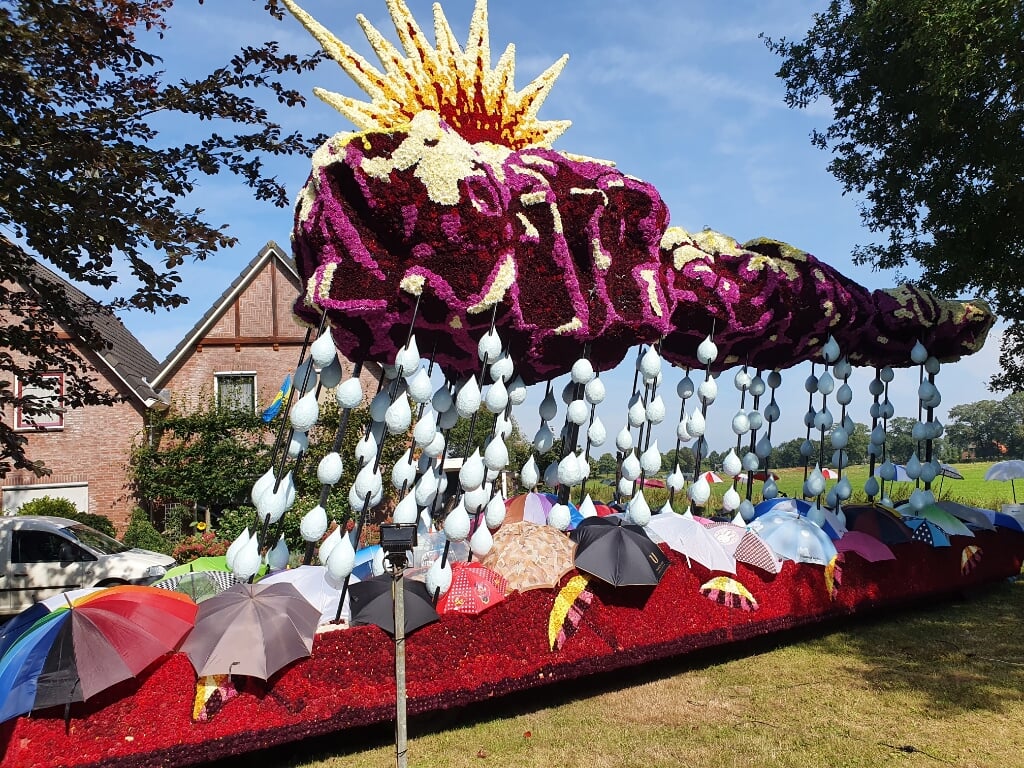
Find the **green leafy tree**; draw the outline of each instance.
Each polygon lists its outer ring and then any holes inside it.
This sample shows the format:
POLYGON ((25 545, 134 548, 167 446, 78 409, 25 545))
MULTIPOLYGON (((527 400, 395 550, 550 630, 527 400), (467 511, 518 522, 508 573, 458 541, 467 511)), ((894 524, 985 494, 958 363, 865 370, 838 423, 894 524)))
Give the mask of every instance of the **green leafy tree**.
MULTIPOLYGON (((185 202, 200 178, 224 171, 237 175, 257 198, 281 207, 291 204, 288 189, 264 170, 264 158, 293 154, 308 155, 324 138, 282 133, 260 101, 304 105, 304 95, 281 84, 284 76, 313 68, 319 56, 303 58, 279 53, 276 42, 245 49, 206 76, 170 83, 160 68, 158 35, 144 35, 152 50, 142 47, 143 32, 163 32, 169 0, 4 0, 0 5, 0 271, 0 304, 6 312, 0 330, 0 407, 18 406, 29 416, 50 410, 46 397, 19 396, 11 384, 15 379, 39 387, 47 370, 65 372, 64 407, 114 403, 119 398, 88 375, 64 332, 95 350, 104 344, 88 314, 80 313, 61 289, 39 276, 34 263, 41 262, 77 282, 107 290, 109 310, 173 308, 188 302, 178 291, 180 266, 236 244, 226 227, 185 202), (188 143, 170 141, 161 126, 179 125, 190 120, 188 143)), ((0 421, 0 477, 15 468, 47 474, 45 463, 25 456, 25 439, 6 421, 0 421)))
MULTIPOLYGON (((791 468, 804 466, 805 461, 800 452, 800 448, 805 438, 795 438, 775 446, 769 458, 769 467, 774 468, 791 468)), ((812 465, 814 462, 814 458, 818 456, 818 440, 812 440, 812 465)))
POLYGON ((1015 393, 1000 401, 986 400, 954 406, 950 409, 946 431, 954 456, 973 453, 978 459, 1024 458, 1024 393, 1015 393))
POLYGON ((912 436, 912 430, 917 420, 907 417, 898 416, 887 420, 886 427, 885 456, 892 462, 896 464, 905 464, 918 447, 912 436))
POLYGON ((992 388, 1024 391, 1024 215, 1024 19, 1019 0, 961 0, 939 4, 928 0, 832 0, 825 11, 816 15, 803 41, 766 40, 768 47, 784 60, 777 74, 786 83, 786 104, 802 109, 823 98, 834 116, 826 130, 812 133, 812 144, 831 153, 830 171, 847 191, 863 196, 862 219, 867 229, 883 240, 856 247, 855 261, 898 270, 914 263, 924 269, 920 282, 943 295, 978 294, 991 300, 997 314, 1009 321, 1000 356, 1003 371, 991 380, 992 388))
POLYGON ((137 496, 152 505, 175 502, 207 506, 215 509, 247 502, 252 484, 270 466, 271 440, 273 435, 257 415, 234 410, 218 410, 211 402, 193 412, 180 414, 174 407, 151 424, 153 438, 135 447, 130 462, 130 478, 137 496))

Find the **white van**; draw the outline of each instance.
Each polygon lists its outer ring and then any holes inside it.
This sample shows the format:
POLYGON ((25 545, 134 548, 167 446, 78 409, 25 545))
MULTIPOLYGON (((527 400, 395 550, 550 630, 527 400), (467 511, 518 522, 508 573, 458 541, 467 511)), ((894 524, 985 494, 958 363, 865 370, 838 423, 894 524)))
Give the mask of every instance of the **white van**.
POLYGON ((66 518, 43 516, 0 516, 0 614, 15 614, 43 599, 75 588, 127 584, 149 584, 162 577, 175 561, 169 556, 142 549, 134 549, 87 525, 66 518))

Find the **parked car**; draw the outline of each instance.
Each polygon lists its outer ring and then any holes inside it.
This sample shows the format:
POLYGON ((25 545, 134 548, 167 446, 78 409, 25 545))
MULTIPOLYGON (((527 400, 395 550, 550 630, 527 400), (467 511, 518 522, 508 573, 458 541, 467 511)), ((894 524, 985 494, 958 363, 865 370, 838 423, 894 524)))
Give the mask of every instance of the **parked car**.
POLYGON ((173 558, 156 552, 133 548, 87 525, 65 518, 45 516, 0 516, 0 614, 15 614, 43 599, 75 588, 129 584, 149 584, 163 576, 174 563, 173 558))

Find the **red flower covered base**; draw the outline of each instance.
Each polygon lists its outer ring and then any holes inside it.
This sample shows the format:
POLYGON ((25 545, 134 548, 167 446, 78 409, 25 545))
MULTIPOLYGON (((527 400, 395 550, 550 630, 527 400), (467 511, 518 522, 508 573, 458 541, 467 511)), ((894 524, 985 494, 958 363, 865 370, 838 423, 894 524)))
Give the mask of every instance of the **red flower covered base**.
MULTIPOLYGON (((788 562, 774 578, 739 564, 737 578, 752 594, 760 607, 752 613, 710 601, 699 589, 712 575, 698 565, 691 569, 676 553, 666 550, 673 563, 657 588, 612 588, 594 584, 594 598, 575 633, 558 652, 549 650, 548 623, 556 591, 538 590, 515 595, 477 617, 451 613, 407 639, 408 708, 411 714, 441 710, 552 683, 638 664, 816 622, 958 592, 1020 574, 1024 555, 1024 533, 979 531, 975 540, 953 536, 953 547, 934 549, 917 541, 893 547, 898 560, 868 563, 849 553, 842 567, 841 584, 831 598, 822 567, 788 562), (981 547, 981 560, 964 574, 961 558, 966 545, 981 547)), ((319 634, 311 658, 295 663, 268 684, 250 681, 208 722, 192 722, 196 677, 185 655, 175 654, 143 677, 73 707, 67 734, 62 710, 50 710, 0 725, 3 768, 69 766, 182 766, 239 754, 317 735, 394 719, 394 661, 392 640, 375 626, 319 634)))

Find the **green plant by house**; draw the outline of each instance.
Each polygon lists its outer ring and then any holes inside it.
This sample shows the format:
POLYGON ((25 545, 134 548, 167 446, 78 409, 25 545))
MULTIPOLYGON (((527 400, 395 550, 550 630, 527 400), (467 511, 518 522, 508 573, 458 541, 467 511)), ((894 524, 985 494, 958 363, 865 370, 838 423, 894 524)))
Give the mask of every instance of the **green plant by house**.
POLYGON ((18 515, 50 516, 59 517, 73 520, 89 526, 110 536, 115 536, 116 532, 113 524, 110 519, 102 515, 80 512, 71 500, 65 498, 44 496, 29 501, 22 504, 18 511, 18 515))
POLYGON ((137 507, 132 513, 128 527, 122 539, 124 543, 132 547, 140 548, 171 555, 171 547, 169 543, 156 529, 151 523, 145 510, 137 507))

